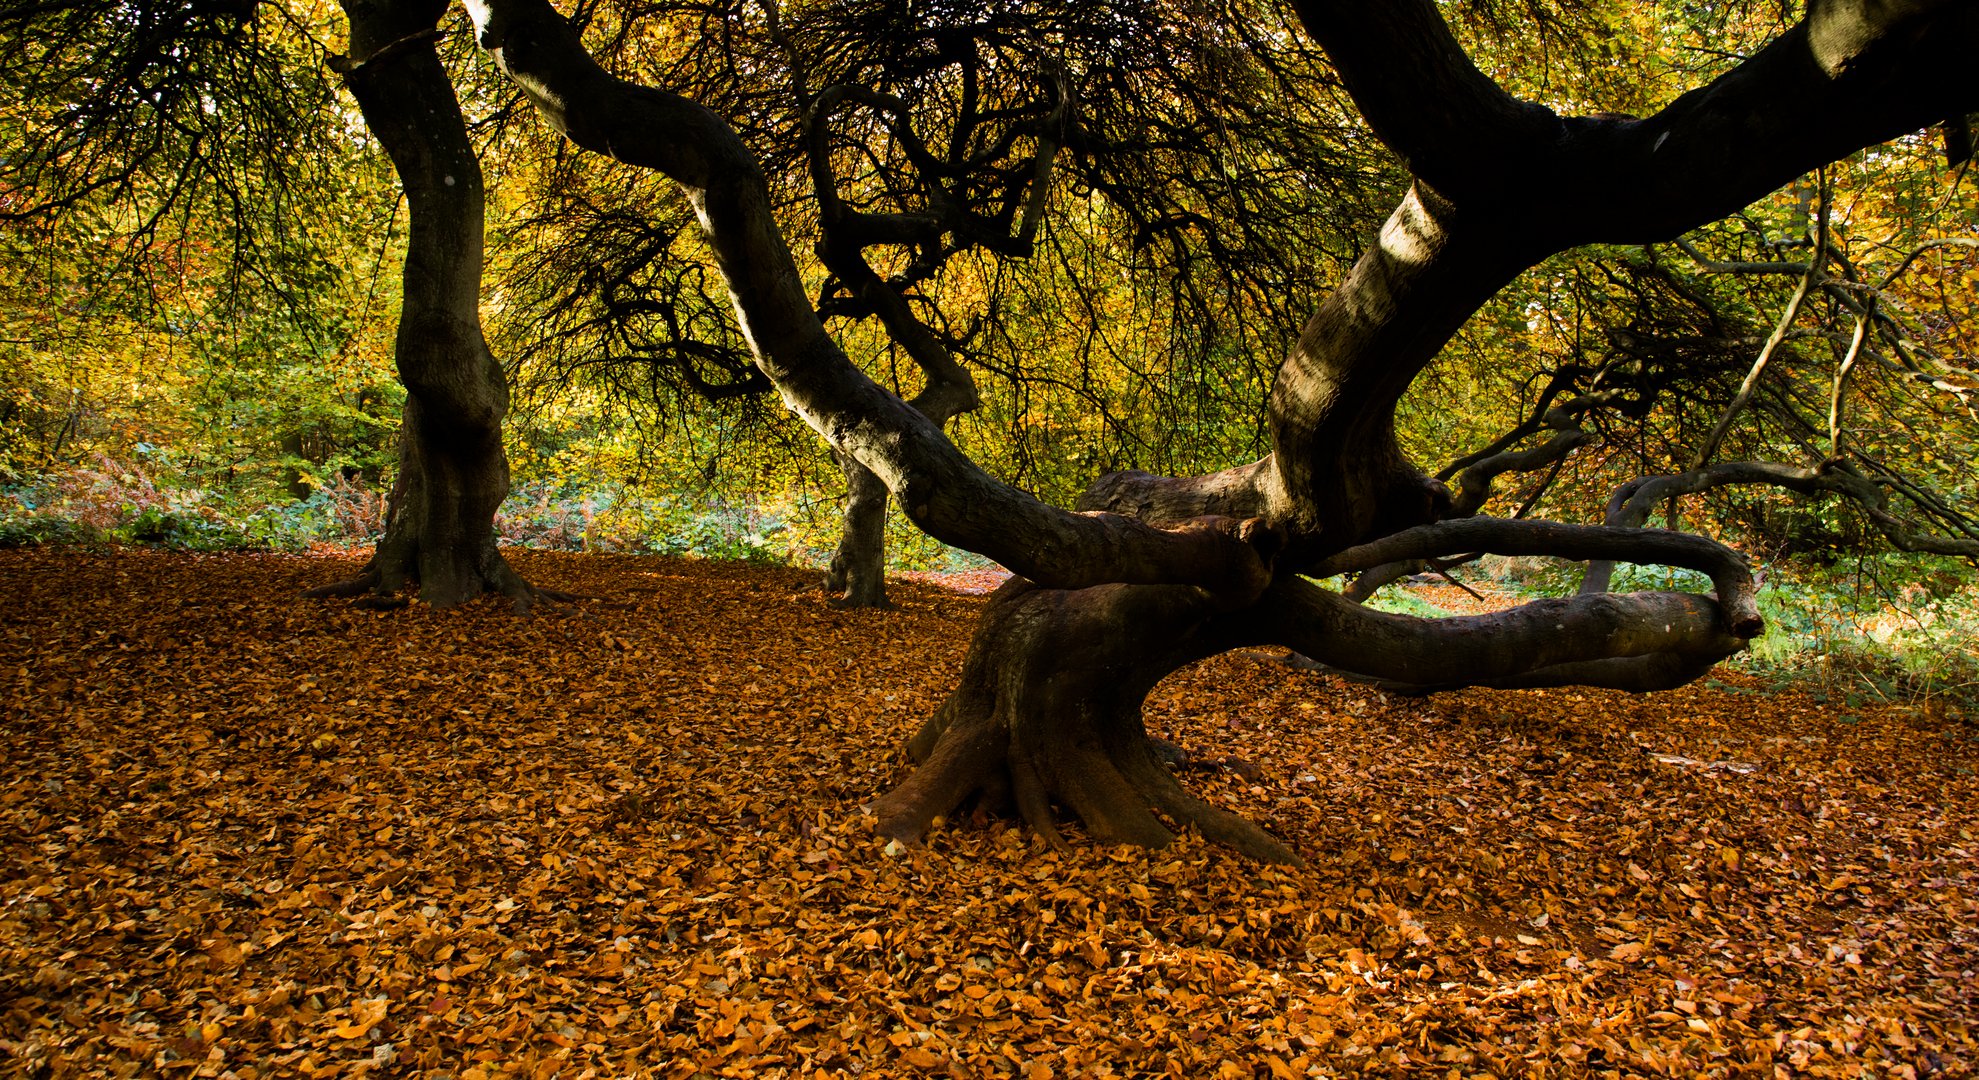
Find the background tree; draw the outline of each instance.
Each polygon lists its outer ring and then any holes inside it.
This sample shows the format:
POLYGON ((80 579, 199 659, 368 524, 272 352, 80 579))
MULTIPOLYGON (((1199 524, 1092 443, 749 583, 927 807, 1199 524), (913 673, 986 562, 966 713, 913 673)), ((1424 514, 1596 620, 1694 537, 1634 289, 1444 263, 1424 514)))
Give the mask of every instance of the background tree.
POLYGON ((4 466, 18 470, 48 469, 133 442, 176 449, 174 464, 193 474, 251 488, 276 486, 282 468, 362 468, 374 462, 381 418, 397 401, 372 379, 365 337, 382 312, 371 290, 379 236, 390 236, 391 201, 362 142, 339 128, 315 39, 329 28, 321 18, 253 6, 37 4, 0 8, 0 78, 8 86, 0 126, 10 150, 0 168, 6 283, 4 466), (282 462, 282 442, 298 451, 282 462))
MULTIPOLYGON (((6 114, 25 152, 7 158, 0 175, 12 194, 5 212, 17 220, 59 230, 97 207, 141 215, 115 230, 130 255, 124 276, 182 259, 192 214, 214 208, 232 228, 235 319, 322 284, 304 257, 312 224, 330 206, 338 154, 299 152, 298 147, 350 147, 351 133, 325 73, 327 13, 275 4, 77 2, 0 8, 0 75, 25 103, 6 114)), ((346 7, 353 53, 336 64, 400 174, 410 220, 395 356, 406 395, 389 523, 374 558, 358 579, 318 589, 318 595, 374 594, 382 599, 413 583, 428 603, 447 606, 494 590, 527 605, 537 594, 507 568, 496 548, 492 519, 509 486, 500 428, 508 399, 503 374, 483 342, 479 322, 482 228, 481 174, 448 78, 431 57, 443 5, 353 4, 346 7), (412 100, 431 114, 408 120, 412 100)), ((291 416, 283 442, 307 451, 305 418, 291 416)))
POLYGON ((355 0, 345 5, 350 27, 350 54, 332 60, 363 111, 365 123, 393 160, 407 203, 410 223, 395 357, 408 397, 401 432, 399 465, 386 530, 371 561, 355 579, 311 591, 316 596, 371 594, 383 603, 413 582, 425 602, 443 607, 496 591, 526 610, 539 594, 513 571, 497 549, 493 518, 510 486, 501 425, 509 403, 505 376, 482 336, 480 315, 484 239, 482 173, 453 89, 435 48, 444 3, 367 3, 355 0))

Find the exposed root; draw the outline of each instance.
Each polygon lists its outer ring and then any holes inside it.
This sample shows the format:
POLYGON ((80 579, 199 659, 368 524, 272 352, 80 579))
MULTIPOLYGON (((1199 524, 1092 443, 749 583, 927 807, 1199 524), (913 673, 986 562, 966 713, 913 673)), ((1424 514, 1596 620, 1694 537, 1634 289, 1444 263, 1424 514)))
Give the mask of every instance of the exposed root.
POLYGON ((351 578, 306 590, 301 595, 313 599, 351 598, 355 607, 368 610, 393 610, 410 605, 409 590, 432 607, 450 607, 491 593, 509 598, 517 614, 529 614, 539 603, 573 603, 597 598, 536 587, 517 573, 492 545, 477 558, 443 559, 421 558, 415 546, 386 540, 361 571, 351 578), (422 561, 438 572, 427 575, 420 574, 422 561))
POLYGON ((1207 838, 1230 847, 1247 856, 1262 861, 1303 866, 1303 860, 1286 845, 1246 818, 1214 806, 1190 793, 1179 784, 1167 770, 1156 765, 1151 768, 1136 768, 1134 779, 1138 785, 1153 798, 1155 808, 1172 820, 1195 827, 1207 838))
POLYGON ((830 607, 841 610, 897 610, 897 605, 882 594, 877 600, 856 598, 848 595, 832 596, 827 602, 830 607))
POLYGON ((375 569, 368 566, 352 578, 304 590, 302 597, 313 599, 329 599, 357 597, 375 591, 381 577, 375 569))
POLYGON ((1149 741, 1150 748, 1160 763, 1176 770, 1205 770, 1226 769, 1248 779, 1253 779, 1262 775, 1262 769, 1253 762, 1232 756, 1217 758, 1205 758, 1197 756, 1186 748, 1168 740, 1150 736, 1149 741))

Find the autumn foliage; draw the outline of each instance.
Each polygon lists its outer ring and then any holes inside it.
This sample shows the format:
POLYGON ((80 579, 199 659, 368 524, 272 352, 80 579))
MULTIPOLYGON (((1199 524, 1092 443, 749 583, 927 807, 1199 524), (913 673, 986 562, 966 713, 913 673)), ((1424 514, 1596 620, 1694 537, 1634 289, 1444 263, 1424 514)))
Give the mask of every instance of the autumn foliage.
POLYGON ((596 598, 519 620, 501 603, 377 613, 293 599, 338 570, 316 557, 5 552, 0 573, 11 602, 0 620, 0 1070, 15 1075, 345 1076, 1470 1075, 1969 1075, 1973 1064, 1979 900, 1979 732, 1953 718, 1826 705, 1738 680, 1653 696, 1479 691, 1408 701, 1238 653, 1181 673, 1149 702, 1150 728, 1192 750, 1191 789, 1270 828, 1309 859, 1305 868, 1260 867, 1188 835, 1170 849, 1045 848, 1032 833, 994 819, 952 821, 909 851, 876 840, 859 808, 906 773, 900 743, 950 687, 981 600, 896 582, 899 613, 833 611, 805 573, 658 558, 518 555, 531 581, 596 598))

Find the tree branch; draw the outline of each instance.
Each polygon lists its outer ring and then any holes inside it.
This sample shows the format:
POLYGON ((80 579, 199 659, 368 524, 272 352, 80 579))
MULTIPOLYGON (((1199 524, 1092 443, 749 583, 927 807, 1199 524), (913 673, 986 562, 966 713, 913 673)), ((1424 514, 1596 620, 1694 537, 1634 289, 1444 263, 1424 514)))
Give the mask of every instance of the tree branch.
POLYGON ((709 242, 758 365, 776 385, 785 402, 838 451, 853 456, 880 476, 918 526, 938 538, 990 557, 1042 584, 1069 589, 1108 581, 1191 584, 1228 597, 1253 596, 1268 583, 1273 532, 1238 523, 1211 521, 1169 531, 1116 515, 1062 512, 989 477, 950 443, 931 420, 864 377, 823 329, 777 223, 760 166, 733 130, 715 114, 680 95, 619 80, 596 65, 567 21, 544 0, 469 0, 479 42, 555 128, 586 149, 666 174, 684 187, 709 242))
POLYGON ((1754 637, 1763 628, 1749 567, 1739 553, 1704 537, 1668 531, 1470 517, 1405 530, 1341 552, 1309 570, 1310 576, 1322 578, 1404 560, 1475 551, 1504 555, 1541 555, 1573 560, 1607 559, 1675 566, 1700 571, 1710 576, 1727 620, 1726 631, 1742 638, 1754 637))
POLYGON ((1731 618, 1708 598, 1676 593, 1645 593, 1542 600, 1484 615, 1429 620, 1374 611, 1296 578, 1280 584, 1263 598, 1256 615, 1258 639, 1288 646, 1330 668, 1401 692, 1422 694, 1471 686, 1518 688, 1569 685, 1592 685, 1642 692, 1682 686, 1743 647, 1758 630, 1730 631, 1731 618))

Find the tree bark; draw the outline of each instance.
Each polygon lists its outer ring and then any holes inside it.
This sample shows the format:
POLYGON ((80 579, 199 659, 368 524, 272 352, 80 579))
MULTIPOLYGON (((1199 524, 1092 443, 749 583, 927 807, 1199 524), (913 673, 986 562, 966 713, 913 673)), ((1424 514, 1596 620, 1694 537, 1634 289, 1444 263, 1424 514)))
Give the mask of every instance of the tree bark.
POLYGON ((315 596, 368 595, 376 603, 394 602, 399 590, 415 585, 422 602, 449 607, 491 592, 506 595, 524 610, 541 595, 510 568, 498 549, 493 519, 510 486, 501 426, 509 403, 505 375, 484 341, 479 315, 483 252, 483 179, 452 85, 435 51, 436 24, 446 4, 424 1, 393 4, 347 0, 351 54, 334 62, 397 171, 407 199, 410 227, 395 355, 399 375, 408 392, 400 435, 399 471, 389 505, 386 531, 370 561, 356 578, 310 591, 315 596))
POLYGON ((1056 845, 1064 844, 1054 818, 1054 803, 1075 815, 1097 842, 1162 847, 1174 839, 1174 827, 1191 826, 1247 855, 1268 861, 1299 863, 1291 849, 1249 821, 1188 794, 1159 759, 1143 725, 1142 704, 1154 685, 1181 666, 1232 647, 1233 639, 1215 625, 1224 608, 1206 591, 1189 587, 1108 585, 1079 590, 1044 590, 1019 578, 996 592, 977 629, 957 688, 908 744, 919 767, 907 781, 870 804, 882 832, 906 843, 917 842, 935 820, 973 797, 1015 809, 1030 826, 1056 845))

